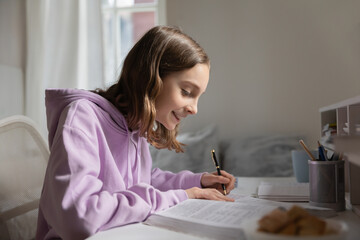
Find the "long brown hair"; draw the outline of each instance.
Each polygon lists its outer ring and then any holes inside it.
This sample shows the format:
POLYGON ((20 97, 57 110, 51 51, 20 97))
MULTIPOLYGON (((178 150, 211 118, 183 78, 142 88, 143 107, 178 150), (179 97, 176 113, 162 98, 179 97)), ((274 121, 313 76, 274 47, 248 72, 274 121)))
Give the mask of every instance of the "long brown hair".
POLYGON ((141 135, 147 138, 148 142, 157 148, 164 148, 173 149, 177 152, 183 151, 182 146, 176 139, 178 131, 178 126, 173 130, 168 130, 161 124, 155 121, 156 114, 155 101, 159 94, 163 85, 162 78, 173 72, 180 71, 194 67, 197 64, 209 64, 209 59, 207 55, 200 45, 190 37, 182 32, 179 28, 166 26, 156 26, 148 31, 134 46, 130 51, 124 61, 119 81, 106 90, 96 90, 96 92, 107 99, 114 104, 125 117, 129 128, 134 130, 139 129, 141 135))

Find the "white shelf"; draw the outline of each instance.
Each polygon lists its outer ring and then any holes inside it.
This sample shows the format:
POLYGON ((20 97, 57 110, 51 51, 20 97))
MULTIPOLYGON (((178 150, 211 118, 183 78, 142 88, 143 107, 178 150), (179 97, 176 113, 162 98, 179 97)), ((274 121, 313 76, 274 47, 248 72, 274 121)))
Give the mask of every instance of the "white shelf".
POLYGON ((319 111, 322 112, 323 112, 340 108, 345 107, 351 105, 356 105, 360 104, 360 95, 358 96, 344 100, 334 104, 320 108, 319 111))
MULTIPOLYGON (((347 136, 360 135, 360 95, 331 105, 320 108, 319 111, 321 115, 321 138, 330 140, 328 141, 323 141, 323 145, 327 146, 332 144, 331 138, 326 137, 326 133, 323 130, 325 126, 330 125, 333 129, 331 136, 347 136)), ((330 129, 327 134, 329 136, 330 129)))
POLYGON ((357 190, 360 179, 360 165, 354 163, 360 159, 360 152, 358 148, 360 140, 360 96, 356 96, 325 107, 320 108, 319 110, 321 117, 321 143, 326 147, 338 151, 344 152, 345 158, 345 188, 350 194, 350 199, 354 212, 359 215, 360 213, 360 194, 357 190), (331 125, 334 128, 330 135, 330 129, 326 134, 323 130, 327 124, 331 125), (349 146, 353 146, 352 151, 348 150, 349 146))

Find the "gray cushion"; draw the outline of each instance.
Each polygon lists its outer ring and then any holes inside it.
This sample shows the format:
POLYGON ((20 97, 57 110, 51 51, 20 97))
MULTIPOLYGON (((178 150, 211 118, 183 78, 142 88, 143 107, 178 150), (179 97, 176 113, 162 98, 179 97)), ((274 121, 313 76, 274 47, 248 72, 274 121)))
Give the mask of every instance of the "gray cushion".
POLYGON ((299 141, 300 137, 288 136, 261 136, 257 137, 252 137, 241 139, 223 140, 220 145, 223 159, 223 169, 231 173, 236 176, 271 177, 292 176, 293 172, 291 157, 291 150, 301 148, 299 141))
POLYGON ((151 146, 150 147, 150 151, 152 156, 153 162, 153 167, 157 167, 163 170, 168 170, 174 172, 178 172, 184 170, 189 170, 195 172, 210 172, 215 171, 215 167, 211 158, 211 151, 213 148, 217 152, 219 148, 218 139, 217 128, 212 125, 206 127, 200 131, 194 132, 189 133, 179 134, 177 140, 187 145, 184 147, 185 153, 177 153, 174 151, 170 151, 167 149, 163 149, 159 150, 151 146))

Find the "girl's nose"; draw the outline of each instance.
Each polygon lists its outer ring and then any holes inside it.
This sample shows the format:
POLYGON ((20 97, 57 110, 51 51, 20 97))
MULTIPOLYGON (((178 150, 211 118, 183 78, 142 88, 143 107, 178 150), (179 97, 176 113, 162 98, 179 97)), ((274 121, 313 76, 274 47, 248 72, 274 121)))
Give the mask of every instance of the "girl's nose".
POLYGON ((197 107, 197 103, 193 103, 195 104, 188 105, 186 108, 186 110, 189 114, 193 114, 193 115, 197 113, 198 111, 197 107))

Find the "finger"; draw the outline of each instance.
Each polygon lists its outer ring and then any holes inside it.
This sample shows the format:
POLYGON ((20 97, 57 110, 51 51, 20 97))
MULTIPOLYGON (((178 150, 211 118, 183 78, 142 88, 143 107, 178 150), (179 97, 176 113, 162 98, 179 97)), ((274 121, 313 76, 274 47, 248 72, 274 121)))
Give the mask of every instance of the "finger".
POLYGON ((231 188, 232 186, 231 190, 235 188, 236 179, 234 176, 231 180, 231 188))
POLYGON ((220 172, 222 173, 220 174, 226 178, 230 179, 231 180, 236 178, 231 174, 225 171, 226 170, 221 170, 220 172))
POLYGON ((224 200, 230 202, 234 202, 236 201, 232 198, 225 196, 224 200))
POLYGON ((235 177, 233 175, 229 173, 224 170, 219 171, 221 172, 221 175, 225 177, 231 179, 235 177))
POLYGON ((225 201, 234 202, 235 200, 220 193, 220 195, 216 195, 217 200, 216 198, 216 200, 221 201, 225 201))
POLYGON ((216 186, 215 184, 215 189, 223 196, 227 195, 228 193, 229 195, 229 192, 225 184, 225 187, 226 193, 225 193, 223 188, 222 185, 223 184, 217 184, 216 186))
POLYGON ((230 174, 223 170, 221 170, 221 173, 222 175, 230 180, 226 185, 226 189, 230 191, 233 189, 234 189, 235 185, 236 179, 232 174, 230 174))
POLYGON ((226 192, 229 192, 235 188, 235 185, 236 179, 234 178, 232 179, 231 180, 227 185, 226 183, 226 188, 228 191, 226 192))
POLYGON ((206 178, 205 180, 205 177, 203 183, 202 181, 203 187, 216 187, 220 184, 227 184, 231 181, 229 179, 222 176, 216 175, 211 175, 209 174, 206 178))
POLYGON ((220 181, 221 177, 217 176, 219 177, 215 179, 219 180, 214 182, 213 183, 214 178, 211 182, 211 185, 207 186, 210 188, 214 188, 220 192, 221 194, 225 195, 234 188, 234 184, 231 185, 230 179, 227 179, 223 182, 220 181), (224 192, 223 185, 225 186, 226 193, 224 192))
POLYGON ((233 200, 227 197, 226 197, 217 190, 212 188, 210 190, 210 188, 208 189, 202 189, 202 198, 210 200, 223 201, 231 201, 233 200))
POLYGON ((231 182, 230 178, 227 177, 222 175, 216 175, 216 176, 214 175, 212 179, 213 183, 216 183, 227 184, 231 182))
POLYGON ((235 200, 227 196, 222 193, 222 188, 220 193, 219 191, 217 195, 216 193, 216 198, 217 196, 218 200, 224 201, 228 201, 232 202, 235 201, 235 200))

